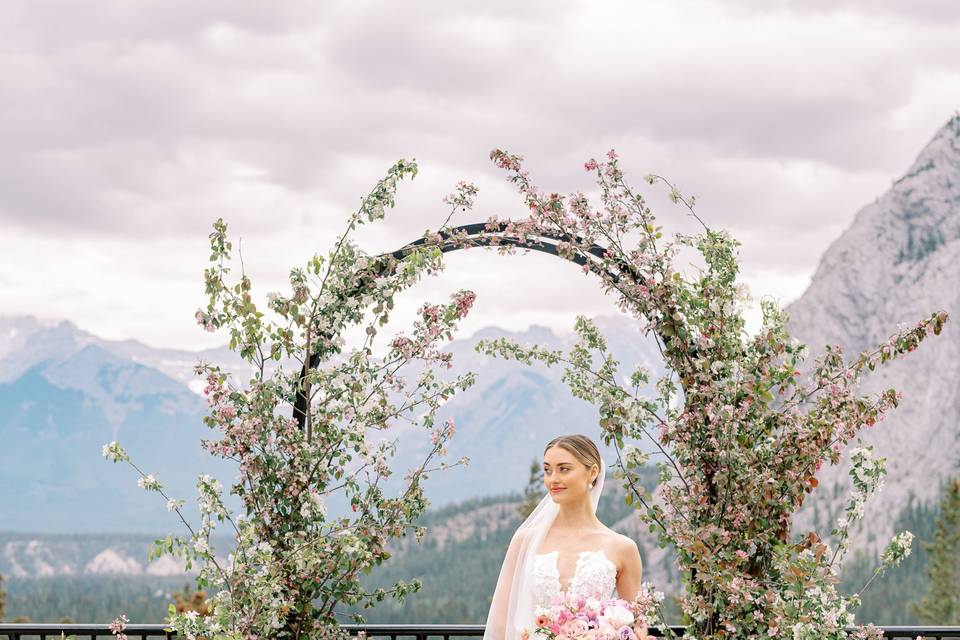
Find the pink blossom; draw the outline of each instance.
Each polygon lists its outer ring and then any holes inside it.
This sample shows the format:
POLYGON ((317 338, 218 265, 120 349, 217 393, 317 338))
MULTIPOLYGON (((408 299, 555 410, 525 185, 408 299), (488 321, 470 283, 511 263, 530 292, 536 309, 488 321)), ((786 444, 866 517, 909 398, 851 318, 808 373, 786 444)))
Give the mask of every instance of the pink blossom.
POLYGON ((567 636, 578 637, 584 635, 589 629, 589 625, 583 619, 575 618, 567 621, 563 626, 563 631, 567 636))
POLYGON ((439 312, 439 307, 436 305, 425 304, 421 309, 420 312, 424 319, 431 322, 435 322, 438 320, 439 312))
POLYGON ((457 317, 461 318, 465 317, 471 308, 476 298, 476 294, 471 291, 462 291, 454 296, 454 302, 457 312, 457 317))
POLYGON ((116 635, 117 640, 127 640, 127 635, 123 633, 129 621, 125 614, 121 614, 118 618, 116 618, 110 623, 109 628, 112 634, 116 635))

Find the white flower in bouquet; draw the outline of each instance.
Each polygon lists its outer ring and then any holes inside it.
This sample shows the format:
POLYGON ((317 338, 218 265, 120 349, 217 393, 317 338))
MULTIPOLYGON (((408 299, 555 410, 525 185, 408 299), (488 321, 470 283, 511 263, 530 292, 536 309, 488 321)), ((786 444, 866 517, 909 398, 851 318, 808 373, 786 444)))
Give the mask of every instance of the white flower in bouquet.
POLYGON ((597 621, 597 630, 599 634, 599 637, 609 640, 617 637, 617 630, 609 622, 599 619, 597 621))
POLYGON ((601 625, 605 623, 610 625, 616 631, 622 627, 630 625, 634 622, 635 618, 632 612, 625 607, 617 605, 613 605, 605 608, 603 612, 598 619, 601 625))
POLYGON ((599 615, 602 608, 602 604, 600 600, 596 598, 591 597, 586 599, 584 607, 586 611, 591 613, 595 616, 599 615))

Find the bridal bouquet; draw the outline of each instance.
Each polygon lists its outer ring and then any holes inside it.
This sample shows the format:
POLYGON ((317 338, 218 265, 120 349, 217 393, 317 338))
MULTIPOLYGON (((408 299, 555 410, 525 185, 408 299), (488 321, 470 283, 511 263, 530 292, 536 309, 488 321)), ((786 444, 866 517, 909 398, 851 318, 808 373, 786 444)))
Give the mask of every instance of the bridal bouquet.
MULTIPOLYGON (((559 595, 549 607, 538 606, 534 612, 535 620, 534 639, 579 640, 635 640, 646 638, 646 628, 651 619, 658 594, 642 591, 636 600, 632 602, 617 598, 602 600, 573 593, 559 595)), ((522 640, 530 640, 531 632, 525 628, 521 633, 522 640)))

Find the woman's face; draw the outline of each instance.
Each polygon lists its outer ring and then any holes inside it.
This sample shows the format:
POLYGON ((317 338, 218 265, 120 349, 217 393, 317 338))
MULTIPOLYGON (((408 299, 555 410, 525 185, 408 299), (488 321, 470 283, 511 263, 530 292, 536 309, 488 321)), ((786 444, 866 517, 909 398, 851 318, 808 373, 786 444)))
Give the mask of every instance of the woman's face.
POLYGON ((592 467, 588 468, 571 453, 560 446, 552 446, 545 452, 543 465, 544 473, 544 485, 555 503, 570 503, 585 499, 590 489, 590 485, 599 472, 592 467))

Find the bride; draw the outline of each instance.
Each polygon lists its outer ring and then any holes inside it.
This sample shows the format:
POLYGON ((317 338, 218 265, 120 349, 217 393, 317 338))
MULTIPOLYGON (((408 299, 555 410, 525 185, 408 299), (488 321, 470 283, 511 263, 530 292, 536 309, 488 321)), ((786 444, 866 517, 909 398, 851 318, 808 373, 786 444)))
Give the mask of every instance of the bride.
POLYGON ((612 597, 615 589, 618 597, 632 601, 640 589, 642 568, 639 550, 633 540, 606 527, 595 514, 606 471, 597 447, 591 439, 582 435, 564 435, 550 441, 545 448, 543 461, 544 483, 548 493, 516 531, 507 550, 486 622, 484 640, 520 640, 520 629, 534 630, 533 615, 536 606, 549 604, 552 597, 562 592, 573 592, 602 599, 612 597))

